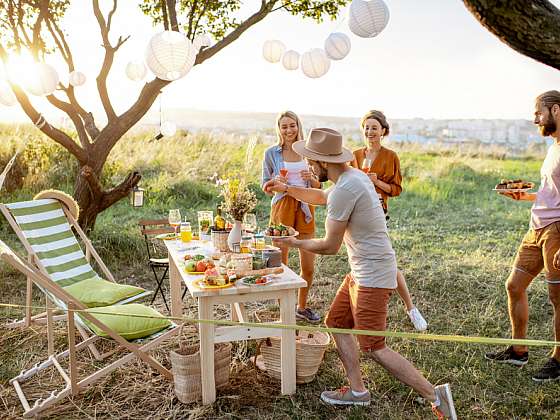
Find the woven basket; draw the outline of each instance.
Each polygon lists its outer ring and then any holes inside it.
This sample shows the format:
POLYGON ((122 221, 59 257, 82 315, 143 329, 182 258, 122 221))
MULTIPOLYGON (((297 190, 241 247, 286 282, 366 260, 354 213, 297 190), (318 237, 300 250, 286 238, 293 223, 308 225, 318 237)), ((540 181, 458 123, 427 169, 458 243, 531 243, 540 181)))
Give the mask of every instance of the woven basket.
MULTIPOLYGON (((330 335, 321 332, 313 333, 296 330, 296 383, 301 384, 308 383, 314 380, 316 374, 322 362, 325 351, 330 342, 330 335)), ((260 352, 262 356, 267 373, 272 377, 279 380, 281 379, 281 340, 277 337, 271 337, 259 342, 257 349, 257 358, 260 352)), ((266 322, 263 315, 255 314, 256 318, 261 322, 266 322)))
MULTIPOLYGON (((171 351, 170 356, 175 388, 175 393, 178 399, 183 403, 190 403, 200 400, 202 395, 201 389, 200 356, 198 344, 181 348, 178 352, 171 351)), ((214 358, 214 371, 216 388, 218 389, 229 384, 230 367, 231 359, 231 343, 220 343, 215 345, 214 358)))
POLYGON ((229 252, 229 249, 227 241, 229 235, 229 231, 212 231, 211 233, 211 237, 214 248, 218 251, 223 252, 229 252))

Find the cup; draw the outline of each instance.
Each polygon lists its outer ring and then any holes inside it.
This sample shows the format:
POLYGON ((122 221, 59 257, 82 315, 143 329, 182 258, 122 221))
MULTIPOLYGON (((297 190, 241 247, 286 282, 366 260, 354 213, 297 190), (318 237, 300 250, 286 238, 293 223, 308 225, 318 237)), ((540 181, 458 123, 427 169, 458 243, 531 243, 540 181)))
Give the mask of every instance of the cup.
POLYGON ((192 231, 191 224, 188 222, 182 222, 180 228, 180 236, 181 240, 183 243, 187 243, 191 241, 192 239, 192 231))

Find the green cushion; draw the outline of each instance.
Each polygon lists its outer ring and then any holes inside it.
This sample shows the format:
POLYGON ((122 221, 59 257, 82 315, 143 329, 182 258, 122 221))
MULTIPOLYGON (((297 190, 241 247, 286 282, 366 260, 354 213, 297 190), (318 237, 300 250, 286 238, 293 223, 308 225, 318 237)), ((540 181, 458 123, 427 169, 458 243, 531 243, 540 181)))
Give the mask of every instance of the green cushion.
MULTIPOLYGON (((142 304, 129 304, 125 305, 118 305, 101 308, 91 308, 86 311, 93 315, 100 321, 126 339, 129 340, 147 337, 164 329, 170 326, 171 322, 154 309, 142 304), (143 318, 138 316, 149 316, 149 318, 143 318), (95 312, 103 312, 98 314, 95 312)), ((95 334, 101 337, 108 337, 108 334, 90 322, 84 319, 84 321, 91 329, 95 334)))
POLYGON ((93 307, 110 306, 123 300, 138 295, 146 290, 136 286, 120 284, 102 279, 98 277, 80 281, 64 288, 64 290, 88 307, 93 307))

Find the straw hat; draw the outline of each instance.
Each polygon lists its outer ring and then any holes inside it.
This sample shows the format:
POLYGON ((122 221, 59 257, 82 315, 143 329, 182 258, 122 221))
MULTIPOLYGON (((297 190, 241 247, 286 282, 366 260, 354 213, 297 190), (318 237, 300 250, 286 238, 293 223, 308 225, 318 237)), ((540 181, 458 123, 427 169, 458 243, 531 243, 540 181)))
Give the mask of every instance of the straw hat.
POLYGON ((39 192, 33 199, 35 200, 44 199, 54 199, 60 201, 69 211, 75 219, 78 219, 80 210, 78 205, 74 198, 68 194, 62 191, 52 189, 39 192))
POLYGON ((342 136, 338 131, 327 128, 313 128, 309 134, 306 140, 298 141, 292 144, 292 149, 301 156, 315 161, 335 163, 345 163, 353 160, 353 153, 348 149, 342 146, 343 141, 342 136))

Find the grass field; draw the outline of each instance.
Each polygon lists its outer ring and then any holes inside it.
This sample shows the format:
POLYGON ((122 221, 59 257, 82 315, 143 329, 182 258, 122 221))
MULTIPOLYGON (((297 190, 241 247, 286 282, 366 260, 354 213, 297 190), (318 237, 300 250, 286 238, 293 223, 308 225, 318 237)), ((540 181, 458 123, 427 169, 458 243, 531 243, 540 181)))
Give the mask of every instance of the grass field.
MULTIPOLYGON (((390 202, 390 236, 415 302, 428 319, 431 333, 502 337, 510 337, 504 284, 518 245, 529 224, 529 204, 510 201, 490 191, 500 178, 521 178, 538 183, 541 160, 537 157, 510 159, 479 151, 424 151, 405 146, 398 148, 404 175, 404 193, 390 202)), ((138 363, 129 364, 80 396, 62 403, 46 413, 53 418, 199 418, 390 419, 431 418, 430 405, 417 401, 418 396, 369 360, 361 363, 373 399, 370 408, 333 409, 319 402, 320 391, 345 384, 345 377, 334 347, 330 347, 315 382, 299 387, 293 397, 280 396, 278 383, 255 373, 248 359, 255 351, 255 342, 235 344, 230 386, 219 393, 217 401, 210 407, 180 404, 174 396, 172 386, 138 363)), ((115 182, 133 167, 145 175, 141 184, 147 191, 147 206, 134 210, 124 200, 99 216, 92 240, 106 262, 121 281, 153 288, 153 279, 146 269, 143 242, 135 222, 141 217, 165 216, 168 209, 177 207, 193 221, 196 210, 214 208, 218 194, 212 182, 215 171, 220 177, 245 169, 245 149, 231 139, 215 139, 203 136, 148 142, 148 135, 124 139, 111 156, 104 182, 115 182)), ((522 369, 492 365, 482 358, 487 346, 392 339, 388 344, 410 360, 434 383, 451 382, 459 418, 560 418, 559 384, 535 385, 529 377, 546 359, 549 348, 532 348, 530 363, 522 369)), ((1 195, 2 202, 28 198, 38 190, 56 185, 71 192, 73 164, 66 159, 66 154, 25 130, 16 137, 6 126, 0 131, 8 140, 0 149, 1 162, 7 161, 10 152, 22 138, 33 137, 18 165, 21 188, 1 195)), ((8 380, 47 352, 43 327, 19 331, 0 329, 0 412, 3 418, 18 418, 21 414, 20 404, 8 380)), ((344 249, 336 256, 317 257, 315 280, 310 295, 310 306, 324 314, 348 266, 344 249)), ((531 285, 529 338, 552 339, 552 311, 541 276, 531 285)), ((5 265, 0 266, 0 302, 24 303, 25 279, 5 265)), ((399 299, 391 298, 388 329, 396 331, 413 331, 399 299)), ((257 190, 261 155, 266 145, 258 143, 247 174, 257 190)), ((0 225, 0 237, 18 250, 17 239, 3 219, 0 225)), ((268 217, 268 199, 259 193, 258 218, 263 225, 268 217)), ((44 375, 40 383, 28 388, 34 395, 57 378, 44 375)), ((0 309, 1 321, 21 316, 21 311, 0 309)), ((155 353, 159 360, 169 367, 168 352, 176 343, 155 353)), ((57 346, 65 345, 63 324, 58 325, 57 346)), ((187 315, 194 315, 196 307, 190 298, 185 300, 187 315)), ((324 210, 318 209, 319 236, 323 233, 324 210)), ((291 267, 297 268, 296 253, 291 254, 291 267)), ((87 360, 84 368, 95 363, 87 360)), ((34 302, 42 302, 38 293, 34 302)))

